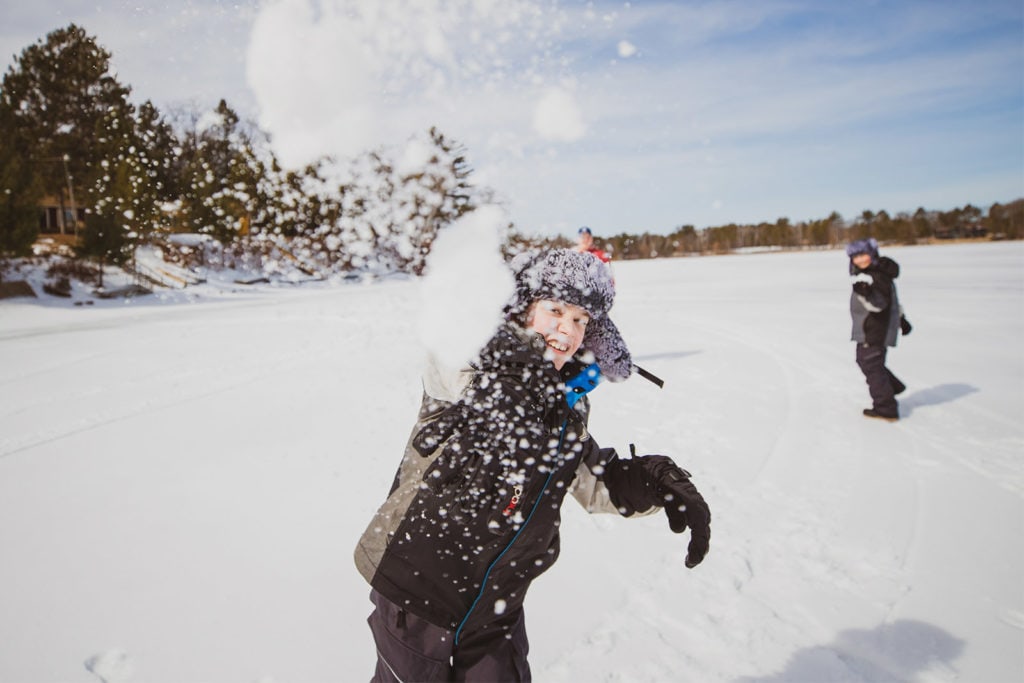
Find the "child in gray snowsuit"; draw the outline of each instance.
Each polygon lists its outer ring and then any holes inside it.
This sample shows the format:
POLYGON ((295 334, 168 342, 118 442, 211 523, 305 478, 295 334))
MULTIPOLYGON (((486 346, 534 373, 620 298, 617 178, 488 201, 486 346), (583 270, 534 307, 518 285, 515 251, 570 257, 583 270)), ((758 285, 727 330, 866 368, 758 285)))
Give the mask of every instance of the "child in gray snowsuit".
POLYGON ((879 257, 877 240, 869 238, 850 243, 845 250, 850 260, 849 270, 853 282, 850 303, 852 322, 852 340, 857 342, 856 360, 866 379, 874 406, 863 410, 865 416, 893 421, 899 418, 898 405, 895 397, 907 388, 886 366, 887 347, 895 345, 902 326, 905 335, 911 328, 902 316, 894 281, 901 272, 898 263, 887 257, 879 257))

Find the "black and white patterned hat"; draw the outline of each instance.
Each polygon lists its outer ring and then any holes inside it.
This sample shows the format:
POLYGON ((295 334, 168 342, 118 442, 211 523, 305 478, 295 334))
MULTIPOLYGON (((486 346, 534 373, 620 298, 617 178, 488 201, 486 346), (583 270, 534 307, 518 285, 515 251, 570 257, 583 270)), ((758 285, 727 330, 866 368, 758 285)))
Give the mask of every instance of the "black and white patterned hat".
POLYGON ((584 308, 590 314, 591 320, 587 326, 580 353, 592 353, 603 375, 614 382, 628 378, 632 371, 632 363, 629 351, 617 328, 608 316, 616 295, 610 267, 590 254, 567 249, 552 249, 539 252, 518 255, 511 264, 515 279, 516 290, 513 298, 506 307, 506 319, 522 322, 522 317, 532 303, 539 299, 552 299, 584 308))

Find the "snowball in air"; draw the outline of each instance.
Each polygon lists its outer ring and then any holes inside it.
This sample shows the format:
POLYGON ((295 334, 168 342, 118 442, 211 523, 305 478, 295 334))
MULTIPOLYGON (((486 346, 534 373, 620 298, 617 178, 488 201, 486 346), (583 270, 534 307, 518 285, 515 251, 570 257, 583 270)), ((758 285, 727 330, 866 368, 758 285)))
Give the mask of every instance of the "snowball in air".
POLYGON ((484 206, 466 215, 438 234, 427 263, 427 273, 421 284, 421 302, 418 324, 419 337, 427 350, 446 366, 460 368, 470 361, 489 339, 500 324, 503 306, 511 297, 514 285, 511 271, 505 264, 500 251, 500 230, 506 222, 504 211, 494 206, 484 206))

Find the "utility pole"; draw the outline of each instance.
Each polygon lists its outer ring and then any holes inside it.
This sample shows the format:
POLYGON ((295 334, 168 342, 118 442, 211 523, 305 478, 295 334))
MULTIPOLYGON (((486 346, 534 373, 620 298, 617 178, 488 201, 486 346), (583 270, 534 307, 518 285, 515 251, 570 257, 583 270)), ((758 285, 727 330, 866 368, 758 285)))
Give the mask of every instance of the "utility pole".
POLYGON ((74 234, 77 239, 78 235, 78 227, 77 206, 74 199, 72 179, 68 167, 69 155, 65 153, 62 158, 71 208, 74 230, 74 234))

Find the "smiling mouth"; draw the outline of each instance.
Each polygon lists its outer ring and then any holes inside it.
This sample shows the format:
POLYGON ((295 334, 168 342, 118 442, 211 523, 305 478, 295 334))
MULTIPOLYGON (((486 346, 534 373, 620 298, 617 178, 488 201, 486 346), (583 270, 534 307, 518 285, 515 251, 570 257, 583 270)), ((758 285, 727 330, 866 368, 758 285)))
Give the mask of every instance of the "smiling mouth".
POLYGON ((569 351, 569 346, 563 343, 556 340, 547 340, 547 346, 554 350, 564 354, 569 351))

